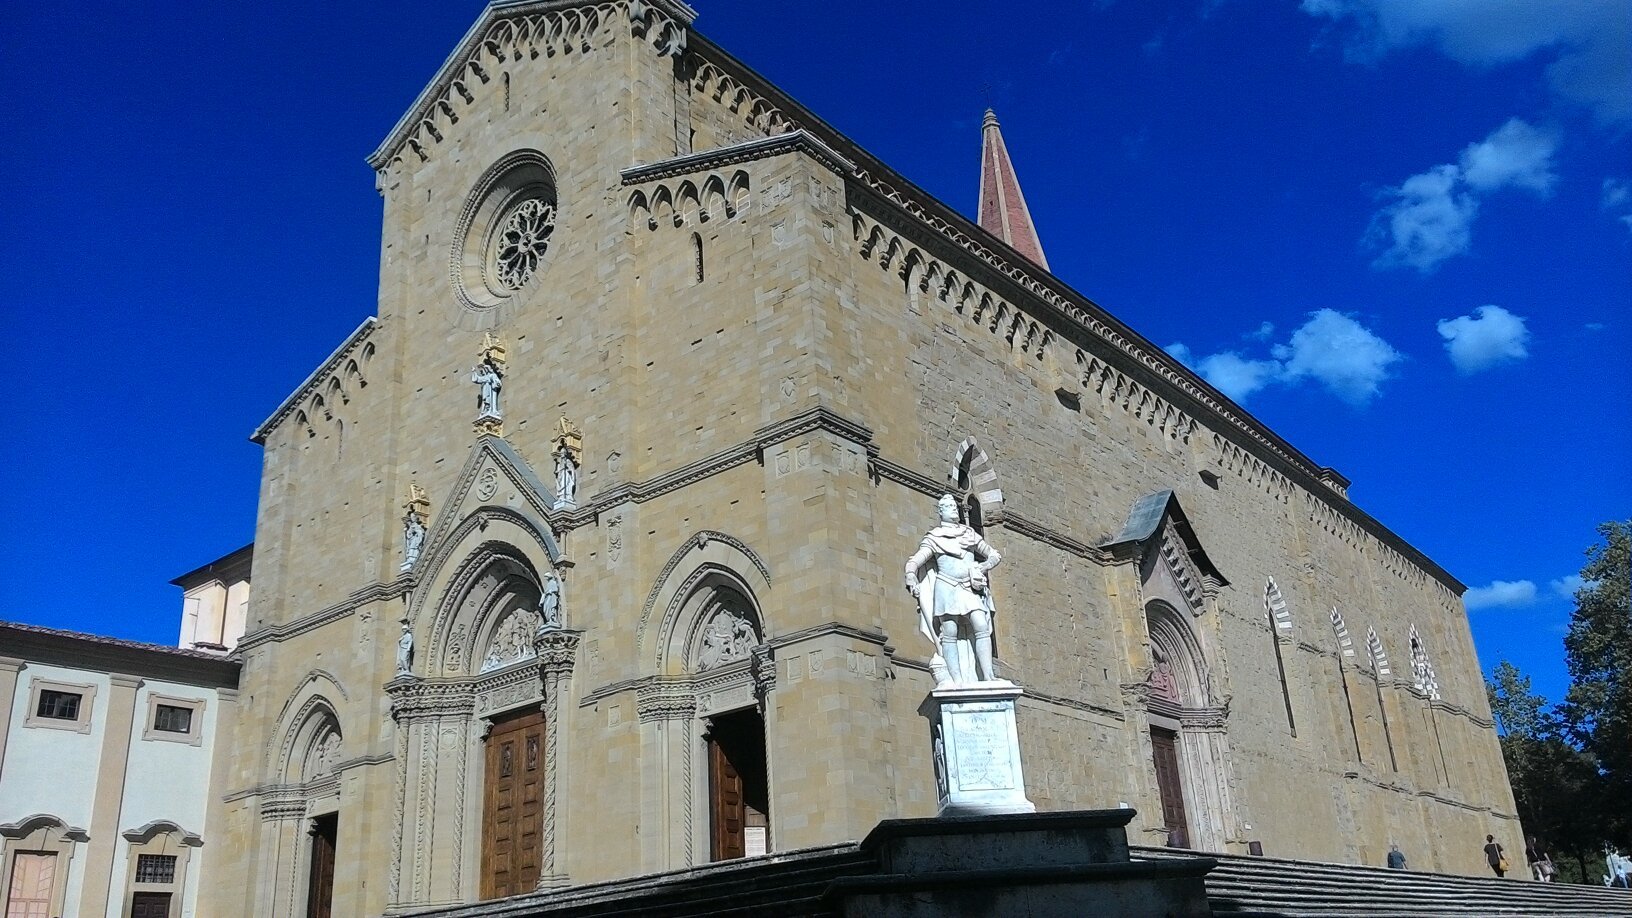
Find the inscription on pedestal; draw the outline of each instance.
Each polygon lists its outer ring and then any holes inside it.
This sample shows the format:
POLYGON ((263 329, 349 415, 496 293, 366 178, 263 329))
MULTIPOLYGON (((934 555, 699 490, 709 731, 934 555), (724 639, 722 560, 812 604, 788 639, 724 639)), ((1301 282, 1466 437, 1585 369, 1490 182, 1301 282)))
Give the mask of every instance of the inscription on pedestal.
POLYGON ((1004 704, 969 705, 947 710, 945 715, 951 729, 957 734, 955 771, 960 789, 968 791, 1010 789, 1014 787, 1015 764, 1010 754, 1008 722, 1012 709, 1004 704))
POLYGON ((943 815, 1035 812, 1035 808, 1026 797, 1016 725, 1014 701, 1023 691, 1013 684, 934 690, 919 709, 930 721, 940 811, 943 815))

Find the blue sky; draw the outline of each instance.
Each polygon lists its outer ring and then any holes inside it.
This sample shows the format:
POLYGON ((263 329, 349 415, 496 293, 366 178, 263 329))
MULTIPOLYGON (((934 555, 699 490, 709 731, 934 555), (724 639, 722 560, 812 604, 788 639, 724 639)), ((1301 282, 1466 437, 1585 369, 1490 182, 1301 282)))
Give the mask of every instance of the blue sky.
MULTIPOLYGON (((1314 459, 1351 476, 1355 501, 1473 587, 1470 613, 1483 665, 1511 658, 1555 699, 1566 684, 1560 639, 1570 605, 1561 592, 1600 520, 1632 516, 1632 143, 1632 8, 1620 1, 1424 3, 1404 0, 986 3, 775 3, 699 0, 698 28, 920 185, 972 215, 982 109, 995 106, 1055 273, 1200 370, 1314 459)), ((9 135, 0 149, 0 330, 5 346, 0 462, 0 617, 163 642, 175 639, 180 598, 169 579, 251 540, 260 460, 247 435, 375 305, 380 203, 364 161, 479 13, 477 2, 196 4, 8 4, 0 12, 0 69, 8 83, 9 135)))

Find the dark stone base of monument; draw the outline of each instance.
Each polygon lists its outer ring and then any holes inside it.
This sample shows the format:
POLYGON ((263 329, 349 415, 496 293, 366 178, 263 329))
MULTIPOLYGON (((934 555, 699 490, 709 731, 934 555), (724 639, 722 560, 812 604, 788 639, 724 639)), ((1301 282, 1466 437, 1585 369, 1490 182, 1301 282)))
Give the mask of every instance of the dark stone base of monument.
POLYGON ((887 918, 977 918, 983 916, 1042 918, 1094 915, 1175 918, 1211 916, 1203 880, 1215 861, 1197 856, 1161 861, 1131 861, 1125 827, 1135 814, 1131 809, 892 820, 880 823, 861 844, 853 842, 708 864, 665 873, 533 893, 475 904, 418 911, 399 909, 392 913, 441 918, 658 918, 835 918, 839 916, 883 916, 887 918))
POLYGON ((1181 918, 1212 915, 1203 879, 1214 863, 1205 857, 1169 862, 1135 862, 1130 859, 1125 827, 1135 814, 1131 809, 1104 810, 884 821, 861 843, 861 850, 876 857, 878 873, 834 879, 823 898, 836 914, 886 918, 1023 915, 1039 918, 1095 914, 1181 918))

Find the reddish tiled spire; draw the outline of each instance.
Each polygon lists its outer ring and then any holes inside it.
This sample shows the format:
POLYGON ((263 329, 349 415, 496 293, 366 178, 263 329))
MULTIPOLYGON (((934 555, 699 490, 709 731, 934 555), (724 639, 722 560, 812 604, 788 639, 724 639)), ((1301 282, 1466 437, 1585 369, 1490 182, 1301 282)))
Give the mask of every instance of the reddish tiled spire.
POLYGON ((1044 269, 1049 268, 993 110, 987 109, 983 122, 983 141, 978 220, 980 226, 1044 269))

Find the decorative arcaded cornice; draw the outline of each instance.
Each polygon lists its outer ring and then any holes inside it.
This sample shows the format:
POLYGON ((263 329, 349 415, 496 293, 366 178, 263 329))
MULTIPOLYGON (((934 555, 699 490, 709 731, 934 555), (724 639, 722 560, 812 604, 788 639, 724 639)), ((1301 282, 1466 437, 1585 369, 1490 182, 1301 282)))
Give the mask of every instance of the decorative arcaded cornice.
POLYGON ((254 432, 249 439, 258 444, 264 444, 268 435, 289 415, 316 390, 322 382, 342 365, 343 361, 358 349, 380 323, 377 318, 370 316, 363 321, 341 344, 338 348, 305 379, 254 432))
POLYGON ((485 84, 493 78, 488 66, 523 56, 551 55, 571 51, 588 52, 596 46, 591 42, 619 24, 626 26, 631 36, 652 43, 661 55, 678 56, 687 51, 689 27, 697 12, 679 0, 497 0, 489 4, 378 148, 368 158, 369 165, 379 172, 408 147, 424 159, 427 146, 442 141, 441 125, 458 122, 461 109, 475 98, 469 86, 485 84))
POLYGON ((831 171, 842 176, 854 174, 855 165, 805 129, 796 129, 785 133, 751 139, 737 144, 690 153, 653 163, 627 167, 620 172, 622 183, 626 186, 712 170, 795 152, 804 153, 831 171))

